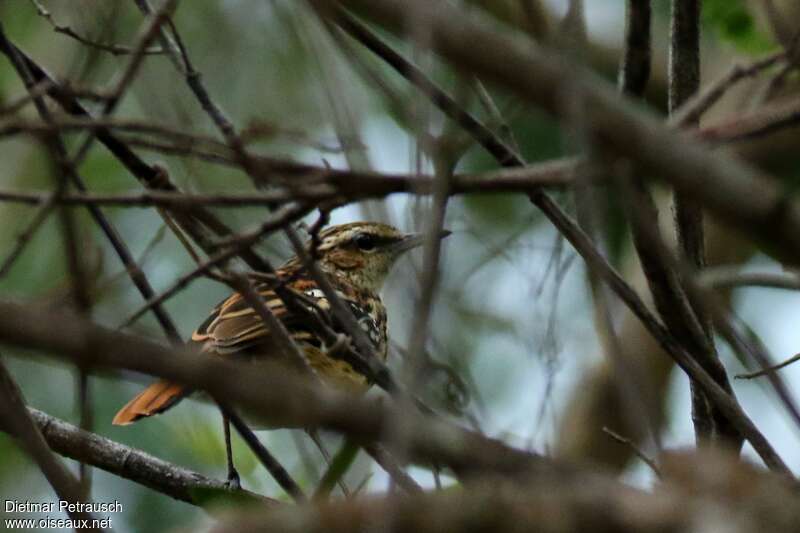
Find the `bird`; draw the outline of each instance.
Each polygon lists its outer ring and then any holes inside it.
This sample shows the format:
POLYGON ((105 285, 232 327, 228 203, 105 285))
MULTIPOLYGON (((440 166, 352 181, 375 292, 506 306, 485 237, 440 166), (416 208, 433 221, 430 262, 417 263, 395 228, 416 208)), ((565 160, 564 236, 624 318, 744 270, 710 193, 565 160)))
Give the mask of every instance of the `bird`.
MULTIPOLYGON (((404 233, 392 226, 376 222, 355 222, 328 227, 311 240, 317 246, 313 253, 321 270, 326 274, 337 294, 350 309, 372 345, 374 356, 383 362, 387 359, 387 312, 380 296, 381 289, 392 267, 404 253, 423 244, 423 235, 415 233, 404 233)), ((277 281, 306 301, 325 311, 330 310, 330 303, 322 289, 309 273, 300 257, 294 256, 275 271, 275 281, 257 283, 255 288, 268 308, 283 324, 303 353, 310 367, 323 382, 334 387, 357 393, 365 392, 370 386, 368 378, 345 361, 332 356, 329 349, 308 322, 307 316, 293 312, 274 290, 277 281)), ((268 327, 240 293, 235 292, 213 308, 208 318, 191 334, 190 346, 200 351, 226 357, 244 356, 251 359, 280 357, 268 327)), ((160 379, 147 387, 121 408, 111 422, 115 425, 129 425, 143 418, 159 414, 173 407, 193 391, 185 385, 160 379)), ((333 326, 335 333, 347 333, 334 317, 333 326)), ((449 231, 443 230, 440 237, 450 235, 449 231)), ((229 475, 232 464, 229 456, 229 475)))

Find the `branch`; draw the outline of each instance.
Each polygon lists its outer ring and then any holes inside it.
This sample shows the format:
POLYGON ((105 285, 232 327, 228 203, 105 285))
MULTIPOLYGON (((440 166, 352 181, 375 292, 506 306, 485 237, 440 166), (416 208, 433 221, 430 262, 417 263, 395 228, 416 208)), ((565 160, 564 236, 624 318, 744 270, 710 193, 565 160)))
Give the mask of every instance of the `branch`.
POLYGON ((697 275, 699 284, 710 287, 719 288, 757 287, 794 290, 800 290, 800 275, 795 272, 741 272, 741 268, 735 268, 720 266, 705 269, 697 275))
MULTIPOLYGON (((754 173, 722 158, 714 158, 705 151, 672 136, 656 119, 621 104, 617 96, 599 82, 566 67, 563 58, 546 54, 534 48, 522 48, 514 40, 495 34, 442 2, 430 3, 415 2, 416 13, 430 25, 432 45, 450 60, 477 73, 505 84, 524 98, 538 103, 556 116, 569 120, 565 106, 561 105, 563 94, 580 94, 584 97, 585 123, 600 145, 629 156, 653 172, 672 171, 677 166, 673 160, 688 161, 699 168, 688 169, 686 175, 668 174, 676 186, 684 186, 686 176, 700 175, 707 177, 709 165, 721 161, 718 178, 730 181, 731 172, 752 181, 761 181, 754 173), (615 145, 621 132, 628 132, 633 137, 615 145), (483 44, 477 48, 469 45, 477 39, 483 44), (638 151, 630 148, 637 144, 638 151)), ((767 440, 744 413, 738 404, 676 341, 650 313, 638 296, 606 261, 583 231, 571 220, 549 196, 539 191, 530 198, 581 254, 590 268, 594 268, 641 321, 670 356, 695 380, 701 382, 704 390, 741 433, 746 435, 770 468, 789 473, 788 469, 767 440)), ((397 0, 378 0, 366 3, 361 0, 348 0, 346 4, 364 9, 390 27, 410 33, 410 28, 400 24, 409 8, 397 0)), ((763 217, 774 217, 773 209, 784 207, 779 198, 770 199, 763 217)), ((716 189, 707 191, 721 211, 731 208, 718 203, 720 192, 716 189)), ((800 236, 784 233, 781 238, 800 244, 800 236)), ((317 0, 315 4, 333 9, 334 0, 317 0)), ((791 222, 800 224, 800 212, 791 212, 791 222)), ((735 212, 736 222, 742 213, 735 212)))
MULTIPOLYGON (((580 94, 584 97, 585 123, 601 147, 611 153, 635 161, 642 170, 662 179, 696 200, 740 231, 767 245, 770 252, 788 263, 800 263, 800 206, 785 199, 782 189, 764 178, 762 174, 724 154, 710 152, 704 147, 669 130, 656 116, 620 98, 608 84, 586 73, 550 49, 541 49, 527 43, 523 46, 512 37, 499 34, 484 24, 443 2, 414 2, 414 9, 419 9, 420 19, 430 24, 432 46, 457 66, 506 87, 523 99, 544 109, 556 117, 568 120, 563 100, 564 94, 580 94)), ((389 27, 401 32, 411 31, 400 23, 410 8, 406 3, 398 0, 343 0, 345 5, 360 9, 389 27)), ((339 3, 332 0, 314 0, 318 4, 328 6, 339 3)))
MULTIPOLYGON (((700 89, 700 0, 672 0, 669 57, 669 112, 671 116, 700 89)), ((733 391, 724 369, 719 362, 716 352, 710 319, 703 309, 689 305, 681 317, 684 324, 684 332, 677 328, 674 333, 685 340, 686 344, 708 372, 733 396, 733 391), (685 334, 685 324, 696 319, 701 329, 693 336, 685 334)), ((704 268, 706 263, 703 218, 703 212, 693 198, 675 191, 673 195, 674 207, 674 220, 678 244, 688 263, 696 270, 704 268)), ((738 448, 741 444, 741 438, 708 399, 693 380, 691 386, 692 406, 691 411, 697 442, 712 441, 725 438, 738 448)), ((675 299, 685 299, 676 286, 673 292, 675 299)))
MULTIPOLYGON (((142 185, 149 189, 179 191, 169 180, 168 176, 164 170, 155 165, 149 165, 140 158, 124 143, 107 129, 101 128, 96 131, 95 135, 142 185)), ((37 84, 46 83, 48 95, 56 101, 65 111, 74 116, 92 118, 89 113, 76 98, 73 92, 63 88, 40 66, 7 40, 9 48, 1 47, 0 51, 8 56, 16 54, 21 58, 37 84)), ((212 240, 208 232, 218 235, 230 235, 233 231, 212 213, 201 208, 194 208, 191 213, 176 218, 181 228, 206 250, 212 240)), ((264 262, 260 257, 249 249, 244 249, 241 253, 242 258, 253 270, 264 271, 264 262)))
POLYGON ((800 123, 800 105, 795 100, 790 102, 767 105, 755 111, 737 116, 722 123, 705 127, 698 131, 698 138, 711 143, 728 143, 761 138, 778 131, 791 127, 797 127, 800 123))
MULTIPOLYGON (((130 251, 117 230, 100 209, 95 205, 89 203, 88 208, 91 216, 101 229, 111 244, 115 252, 125 267, 126 271, 137 289, 145 300, 149 300, 155 297, 155 292, 144 273, 137 264, 130 251)), ((75 165, 67 161, 66 149, 57 133, 53 130, 55 148, 54 153, 64 174, 80 192, 86 193, 87 187, 84 180, 78 173, 75 165)), ((34 90, 30 69, 20 54, 7 39, 2 27, 0 27, 0 47, 8 56, 17 71, 24 81, 29 91, 34 90)), ((170 317, 160 305, 154 305, 151 309, 160 325, 171 342, 180 343, 181 339, 176 327, 170 317)), ((50 198, 42 205, 42 212, 50 205, 50 198)), ((45 122, 49 122, 49 114, 41 114, 45 122)), ((53 196, 53 202, 57 203, 61 194, 53 196)), ((34 96, 34 101, 40 104, 40 97, 34 96)))
POLYGON ((619 84, 622 91, 633 96, 640 97, 644 94, 651 71, 651 0, 628 0, 626 4, 626 22, 624 51, 620 67, 619 84))
POLYGON ((788 533, 795 531, 800 515, 797 495, 793 486, 780 479, 761 473, 727 458, 678 455, 670 459, 665 470, 669 483, 645 492, 617 482, 555 479, 529 479, 519 484, 490 478, 467 484, 457 490, 437 491, 414 496, 391 496, 288 508, 280 512, 258 511, 251 513, 240 513, 222 520, 211 530, 215 533, 231 533, 240 531, 298 533, 341 533, 377 529, 390 532, 451 533, 468 531, 565 533, 582 531, 607 532, 678 533, 726 527, 734 523, 741 533, 758 533, 765 531, 788 533))
POLYGON ((274 371, 252 372, 252 366, 185 349, 170 349, 140 337, 121 333, 95 325, 72 313, 50 312, 37 307, 19 305, 0 301, 0 341, 41 350, 90 368, 121 368, 158 376, 184 384, 248 409, 268 424, 284 427, 322 427, 349 434, 365 441, 379 441, 386 438, 386 430, 393 420, 405 419, 415 430, 410 436, 409 449, 413 458, 424 464, 434 462, 451 466, 455 470, 465 472, 492 471, 514 475, 524 472, 551 471, 570 472, 569 468, 552 463, 533 454, 509 447, 497 441, 409 410, 402 411, 325 387, 318 386, 288 371, 282 364, 274 371), (59 323, 58 330, 50 326, 59 323))
MULTIPOLYGON (((48 446, 26 407, 20 391, 2 360, 0 360, 0 422, 6 427, 8 432, 19 440, 23 448, 39 467, 42 473, 53 488, 59 499, 74 503, 80 503, 85 501, 80 482, 54 455, 48 446)), ((89 512, 71 510, 67 513, 74 521, 87 520, 92 524, 94 519, 89 512)))
MULTIPOLYGON (((74 205, 90 205, 122 207, 143 207, 156 206, 178 211, 190 211, 196 206, 216 207, 275 206, 294 201, 320 203, 326 201, 342 201, 353 202, 368 198, 382 198, 392 194, 405 193, 423 195, 430 195, 434 184, 432 178, 425 176, 353 172, 315 167, 307 167, 306 184, 292 189, 238 193, 227 192, 196 194, 167 191, 148 191, 130 194, 103 194, 81 193, 65 194, 52 201, 57 204, 74 205)), ((529 166, 471 175, 465 174, 452 176, 448 195, 481 194, 529 193, 543 187, 561 187, 571 185, 575 171, 575 164, 573 159, 560 159, 529 166)), ((42 191, 0 190, 0 201, 13 202, 40 206, 47 203, 50 193, 42 191)))
POLYGON ((797 354, 776 365, 753 372, 749 373, 739 374, 735 376, 735 379, 752 379, 773 373, 778 370, 790 365, 800 360, 800 354, 797 354))
MULTIPOLYGON (((122 45, 99 43, 80 35, 69 26, 65 25, 61 25, 57 23, 50 12, 41 4, 39 0, 31 0, 35 7, 39 16, 45 19, 52 27, 55 32, 66 35, 87 46, 108 52, 115 56, 131 54, 135 52, 134 48, 122 45)), ((161 49, 153 48, 148 48, 140 52, 146 55, 155 55, 164 53, 161 49)))
POLYGON ((755 76, 786 59, 786 51, 779 52, 770 54, 748 65, 734 65, 728 73, 710 84, 703 90, 684 103, 681 108, 673 113, 670 119, 671 123, 683 127, 700 122, 702 115, 712 107, 730 89, 741 80, 755 76))
MULTIPOLYGON (((193 489, 206 489, 221 490, 229 488, 226 482, 208 478, 200 474, 172 464, 152 456, 140 450, 134 449, 91 432, 85 431, 73 425, 35 409, 27 408, 51 450, 63 456, 94 466, 110 473, 137 483, 181 501, 196 505, 200 504, 192 495, 193 489)), ((278 505, 278 501, 240 489, 238 492, 272 505, 278 505)))

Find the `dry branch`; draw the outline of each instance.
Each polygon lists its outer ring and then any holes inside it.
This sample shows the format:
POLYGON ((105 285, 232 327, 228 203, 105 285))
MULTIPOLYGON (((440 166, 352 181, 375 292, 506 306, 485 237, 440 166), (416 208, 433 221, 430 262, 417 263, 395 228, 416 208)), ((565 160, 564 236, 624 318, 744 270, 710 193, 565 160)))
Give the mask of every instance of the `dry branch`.
POLYGON ((621 483, 607 479, 585 480, 568 480, 550 477, 524 479, 514 483, 494 478, 484 478, 455 489, 428 493, 411 497, 387 496, 313 506, 286 508, 230 515, 212 530, 216 533, 241 531, 294 533, 344 533, 378 529, 389 532, 432 533, 474 531, 510 532, 531 531, 554 533, 581 532, 603 532, 688 533, 704 529, 748 533, 772 532, 787 533, 796 531, 800 518, 796 488, 782 480, 759 472, 724 455, 701 455, 676 454, 668 456, 665 465, 666 482, 647 492, 633 489, 621 483))
MULTIPOLYGON (((508 88, 524 100, 544 109, 556 117, 568 120, 567 110, 563 103, 563 94, 582 94, 585 114, 584 121, 599 147, 611 154, 634 161, 642 171, 664 180, 686 195, 691 197, 737 229, 760 242, 775 256, 789 263, 800 263, 800 205, 786 199, 783 191, 761 173, 725 154, 710 152, 707 148, 672 132, 655 116, 620 98, 609 84, 583 71, 555 52, 528 44, 524 46, 512 37, 499 34, 477 18, 467 15, 444 2, 415 2, 412 9, 430 26, 432 47, 455 65, 508 88)), ((411 31, 401 23, 411 8, 408 3, 397 0, 344 0, 343 4, 358 9, 387 26, 402 33, 411 31)), ((339 4, 331 0, 315 0, 322 5, 339 4)))
MULTIPOLYGON (((418 2, 412 7, 416 16, 430 26, 432 46, 459 66, 501 82, 527 99, 537 103, 558 117, 569 121, 569 106, 562 105, 561 94, 581 94, 583 109, 590 117, 583 117, 598 148, 615 148, 609 140, 616 135, 628 133, 635 136, 631 143, 616 148, 636 161, 638 167, 646 168, 655 161, 654 171, 668 164, 661 152, 678 159, 687 155, 673 154, 655 143, 659 135, 681 148, 686 143, 673 136, 652 117, 627 106, 597 80, 592 80, 580 71, 568 68, 566 58, 534 49, 534 53, 519 47, 516 41, 499 35, 449 7, 443 2, 432 4, 418 2), (475 38, 488 45, 472 53, 464 53, 475 38), (637 144, 644 153, 630 152, 630 144, 637 144), (542 79, 552 82, 543 85, 542 79)), ((531 199, 585 259, 589 267, 595 269, 640 320, 666 351, 694 381, 701 383, 704 391, 729 420, 753 445, 769 467, 789 474, 788 467, 730 394, 710 375, 652 315, 638 296, 608 263, 589 238, 553 200, 541 190, 531 195, 531 199)), ((368 12, 388 26, 401 32, 411 33, 410 27, 398 23, 406 17, 408 6, 393 0, 383 0, 369 4, 368 12)), ((773 217, 776 207, 783 214, 788 211, 792 221, 800 222, 800 212, 786 210, 779 198, 769 198, 775 202, 766 206, 765 217, 773 217)), ((735 163, 724 158, 716 158, 702 149, 692 147, 704 171, 709 159, 738 168, 735 163)), ((504 165, 521 165, 522 161, 512 153, 505 152, 504 165)), ((318 0, 315 4, 336 12, 332 2, 318 0)), ((344 3, 357 7, 368 8, 357 0, 344 3)), ((741 173, 754 180, 758 179, 743 168, 741 173)), ((785 239, 800 242, 797 236, 785 235, 785 239)), ((721 180, 729 177, 720 173, 721 180)))
POLYGON ((280 372, 254 372, 252 367, 204 354, 183 350, 174 350, 136 336, 119 333, 93 324, 70 313, 54 313, 40 308, 0 302, 0 341, 45 351, 90 368, 122 368, 167 378, 210 393, 249 410, 271 425, 282 427, 323 427, 346 433, 367 441, 383 440, 391 420, 403 420, 416 430, 409 436, 409 448, 412 458, 424 464, 434 461, 464 473, 492 471, 515 475, 522 472, 557 470, 570 473, 571 467, 559 466, 536 455, 509 447, 497 441, 409 410, 403 412, 310 383, 280 366, 280 372), (49 325, 54 323, 60 324, 57 332, 49 325))
MULTIPOLYGON (((190 492, 194 489, 209 489, 220 490, 228 488, 225 482, 208 478, 200 474, 172 464, 94 433, 86 431, 64 421, 32 408, 27 408, 49 447, 55 452, 65 457, 84 462, 113 474, 145 486, 179 500, 189 503, 197 504, 190 492)), ((263 500, 264 503, 277 504, 277 501, 245 491, 241 491, 246 495, 263 500)))
MULTIPOLYGON (((19 440, 22 447, 31 457, 52 487, 59 499, 77 504, 87 502, 86 497, 79 481, 52 452, 27 409, 19 389, 8 371, 4 362, 0 360, 0 423, 5 427, 7 432, 19 440)), ((82 510, 69 510, 67 514, 75 521, 81 521, 85 520, 92 524, 94 519, 91 514, 82 510)), ((101 530, 93 527, 92 530, 101 530)))

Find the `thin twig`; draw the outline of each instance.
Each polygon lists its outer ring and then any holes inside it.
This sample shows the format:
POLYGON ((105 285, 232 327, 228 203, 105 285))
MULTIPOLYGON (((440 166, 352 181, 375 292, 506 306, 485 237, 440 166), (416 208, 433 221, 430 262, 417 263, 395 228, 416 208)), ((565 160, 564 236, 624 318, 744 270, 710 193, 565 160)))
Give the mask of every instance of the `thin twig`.
POLYGON ((656 462, 648 456, 630 439, 623 437, 609 428, 604 426, 601 430, 614 440, 629 447, 634 454, 642 460, 653 471, 657 478, 661 479, 662 475, 661 471, 656 462))
POLYGON ((302 490, 285 469, 271 453, 264 446, 245 423, 240 416, 225 404, 219 404, 221 410, 258 458, 261 463, 284 490, 294 499, 296 503, 302 503, 307 500, 302 490))
POLYGON ((735 379, 743 379, 748 380, 763 376, 767 374, 773 373, 778 370, 790 365, 800 360, 800 353, 799 353, 776 365, 753 372, 749 373, 745 373, 734 375, 735 379))
MULTIPOLYGON (((149 165, 140 158, 123 142, 107 129, 101 128, 95 132, 99 141, 106 146, 134 177, 149 189, 172 191, 179 191, 170 181, 169 176, 154 165, 149 165)), ((59 84, 38 64, 9 42, 8 47, 0 49, 5 55, 17 54, 21 57, 37 83, 48 82, 47 94, 62 106, 69 114, 80 117, 92 117, 89 113, 76 99, 73 93, 59 84)), ((177 218, 178 223, 204 250, 211 244, 212 240, 208 232, 218 235, 231 235, 231 229, 210 212, 199 207, 192 209, 191 213, 177 218)), ((248 248, 241 252, 242 259, 255 270, 264 271, 264 261, 248 248)))
MULTIPOLYGON (((161 26, 169 17, 176 7, 178 0, 166 0, 141 29, 132 53, 125 67, 119 74, 103 104, 101 116, 106 117, 112 114, 116 109, 123 96, 134 80, 145 58, 144 53, 155 38, 161 26)), ((77 150, 72 160, 72 164, 77 167, 87 155, 97 136, 97 130, 91 130, 77 150)))
POLYGON ((711 287, 722 288, 757 287, 793 290, 800 290, 800 275, 795 272, 741 272, 741 268, 737 267, 732 268, 722 266, 707 268, 697 274, 697 280, 700 285, 711 287))
POLYGON ((423 492, 422 487, 407 473, 402 468, 397 462, 394 456, 387 451, 384 446, 378 443, 364 444, 364 449, 375 461, 390 477, 394 483, 409 494, 418 494, 423 492))
MULTIPOLYGON (((87 46, 108 52, 115 56, 126 55, 134 53, 134 49, 130 47, 121 45, 99 43, 82 36, 76 32, 69 26, 58 24, 54 19, 51 13, 41 4, 39 0, 31 0, 36 9, 38 14, 50 24, 55 32, 66 35, 87 46)), ((155 49, 145 49, 142 53, 146 55, 156 55, 164 53, 161 49, 153 48, 155 49)))
POLYGON ((753 77, 786 59, 786 53, 782 51, 766 56, 747 65, 734 65, 727 74, 711 83, 700 92, 692 97, 683 104, 680 109, 675 111, 670 118, 670 123, 682 128, 698 123, 701 117, 735 85, 744 79, 753 77))
MULTIPOLYGON (((192 493, 196 489, 227 490, 229 486, 223 481, 208 478, 200 474, 154 457, 140 450, 126 446, 94 433, 84 431, 73 425, 35 409, 27 408, 51 450, 65 457, 86 463, 110 473, 142 485, 173 498, 195 505, 201 504, 192 493)), ((278 501, 240 489, 233 494, 242 494, 272 505, 277 505, 278 501)))
POLYGON ((241 249, 250 247, 267 234, 300 217, 306 213, 308 209, 295 204, 284 207, 277 211, 266 221, 260 224, 258 228, 230 237, 225 242, 218 244, 222 249, 210 257, 191 271, 177 279, 170 287, 148 301, 121 323, 119 327, 121 329, 129 326, 145 313, 153 306, 163 303, 188 285, 193 280, 203 275, 208 275, 213 269, 222 265, 234 257, 241 254, 241 249))
MULTIPOLYGON (((143 272, 136 263, 131 253, 116 229, 97 206, 89 204, 89 210, 91 215, 106 236, 125 267, 135 286, 147 301, 154 296, 155 292, 143 272)), ((18 73, 22 78, 29 91, 33 90, 37 82, 29 63, 25 61, 25 57, 9 42, 1 26, 0 29, 0 49, 8 56, 18 73)), ((56 135, 53 139, 53 149, 60 167, 66 178, 82 193, 86 193, 87 189, 84 181, 78 173, 77 168, 67 157, 66 148, 56 135)), ((151 308, 159 323, 169 339, 173 342, 180 342, 180 336, 173 322, 164 309, 157 305, 151 308)), ((50 114, 40 96, 31 95, 45 122, 50 121, 50 114)), ((12 255, 0 268, 0 273, 6 271, 13 262, 12 255)), ((52 202, 56 203, 63 191, 57 191, 52 198, 52 202)), ((51 198, 48 198, 43 206, 49 205, 51 198)), ((46 215, 46 211, 42 208, 39 213, 46 215)), ((21 238, 18 243, 22 242, 24 247, 24 242, 21 238)))
MULTIPOLYGON (((602 137, 603 144, 616 153, 627 154, 641 162, 647 162, 646 168, 660 168, 661 173, 665 173, 665 165, 670 165, 669 178, 677 185, 687 185, 680 179, 717 170, 714 177, 740 179, 755 180, 749 171, 737 166, 725 165, 725 174, 712 163, 696 174, 678 175, 676 162, 708 163, 705 153, 659 129, 655 120, 625 108, 594 81, 591 87, 582 75, 565 68, 561 60, 541 51, 523 50, 510 40, 465 17, 446 4, 427 5, 421 2, 414 2, 414 8, 423 13, 436 37, 433 42, 445 57, 478 73, 490 74, 492 79, 502 82, 527 99, 544 104, 546 109, 560 116, 565 112, 560 100, 565 88, 584 93, 587 123, 602 137), (620 124, 624 124, 634 135, 618 144, 620 124), (644 151, 639 143, 645 139, 655 142, 659 149, 644 151), (479 34, 484 45, 478 48, 465 46, 467 42, 474 42, 479 34), (558 84, 542 84, 542 79, 558 80, 558 84), (617 118, 623 120, 592 120, 601 113, 605 119, 617 118), (680 146, 680 155, 669 150, 680 146), (500 54, 506 59, 502 62, 495 61, 500 54), (611 130, 602 130, 611 124, 611 130)), ((690 377, 701 383, 704 390, 735 426, 750 441, 769 467, 785 473, 791 472, 769 442, 742 410, 736 401, 677 343, 672 335, 655 319, 639 297, 595 248, 592 242, 548 195, 541 192, 531 194, 531 201, 540 208, 583 257, 589 267, 594 269, 640 320, 653 337, 690 377)), ((370 0, 368 13, 391 26, 401 19, 409 6, 397 0, 370 0)), ((325 8, 338 9, 339 3, 331 0, 318 0, 325 8)), ((793 241, 800 238, 800 230, 797 236, 784 233, 779 237, 793 241)), ((367 0, 347 0, 345 4, 357 7, 367 0)), ((508 159, 508 154, 504 154, 505 164, 522 164, 508 159)), ((411 30, 401 26, 394 26, 402 32, 411 30)), ((720 199, 719 189, 715 187, 716 200, 720 199)), ((769 212, 774 217, 771 202, 769 212)), ((774 241, 776 236, 773 230, 771 236, 774 241)), ((718 201, 713 206, 721 208, 718 201)))

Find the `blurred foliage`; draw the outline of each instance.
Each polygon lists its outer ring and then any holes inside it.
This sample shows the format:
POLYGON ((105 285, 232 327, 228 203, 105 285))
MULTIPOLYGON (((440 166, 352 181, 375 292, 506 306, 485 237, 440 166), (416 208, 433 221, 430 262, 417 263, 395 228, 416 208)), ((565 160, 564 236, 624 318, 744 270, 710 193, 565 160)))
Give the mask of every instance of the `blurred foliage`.
POLYGON ((733 44, 738 50, 751 54, 763 53, 775 48, 776 44, 773 39, 758 28, 753 15, 745 0, 704 0, 702 4, 702 11, 703 23, 717 34, 720 38, 733 44))
MULTIPOLYGON (((525 197, 505 195, 474 195, 450 201, 447 226, 455 233, 444 246, 441 287, 435 310, 424 397, 460 422, 518 438, 518 443, 546 448, 552 439, 551 420, 541 414, 553 411, 597 350, 590 307, 579 263, 525 197)), ((445 147, 460 173, 496 170, 497 164, 484 150, 471 142, 393 71, 361 48, 341 51, 301 1, 194 0, 180 3, 175 22, 210 94, 240 129, 257 123, 270 131, 252 147, 260 153, 343 167, 351 160, 396 172, 432 171, 430 145, 415 142, 420 131, 445 147), (339 146, 348 133, 357 134, 362 158, 352 157, 339 146), (385 84, 376 88, 374 74, 385 84)), ((126 373, 108 373, 91 378, 95 432, 209 476, 224 477, 225 463, 220 416, 211 405, 189 401, 166 414, 129 427, 111 427, 112 414, 149 379, 126 373)), ((86 47, 53 30, 26 1, 0 5, 2 23, 12 39, 58 77, 82 86, 109 88, 127 61, 86 47)), ((148 56, 116 115, 212 136, 216 131, 166 56, 148 56)), ((195 265, 154 209, 106 208, 106 213, 130 247, 158 292, 195 265)), ((188 529, 209 519, 204 511, 107 474, 96 474, 93 495, 97 501, 121 500, 124 513, 113 517, 116 531, 159 531, 174 528, 188 529)), ((58 221, 54 216, 37 233, 0 287, 3 296, 64 306, 68 283, 58 221)), ((83 253, 94 274, 95 297, 92 319, 114 328, 143 303, 111 247, 83 210, 77 210, 83 253)), ((2 353, 32 406, 76 423, 75 370, 34 353, 3 348, 2 353)), ((131 45, 143 21, 133 2, 117 0, 41 0, 57 21, 94 40, 131 45)), ((555 122, 543 113, 524 108, 507 93, 487 86, 525 160, 532 163, 570 154, 572 149, 555 122)), ((0 141, 0 186, 11 189, 44 191, 53 184, 47 159, 36 140, 26 137, 0 141)), ((165 164, 177 185, 189 191, 249 191, 251 182, 241 173, 224 166, 138 149, 144 159, 165 164)), ((310 494, 327 465, 301 432, 273 431, 258 435, 310 494)), ((474 82, 428 55, 379 31, 387 40, 496 131, 501 127, 475 95, 474 82)), ((0 435, 0 497, 46 500, 53 496, 45 481, 5 435, 0 435)), ((386 291, 392 340, 402 348, 408 339, 420 261, 418 256, 402 263, 386 291)), ((199 279, 165 305, 185 337, 229 291, 215 282, 199 279)), ((141 187, 98 142, 79 169, 92 193, 139 193, 141 187)), ((743 20, 738 1, 706 0, 706 24, 722 38, 746 48, 761 39, 748 14, 743 20)), ((233 438, 236 461, 245 488, 285 498, 239 438, 233 438)), ((397 195, 382 203, 390 222, 409 229, 423 226, 429 202, 397 195)), ((0 205, 0 260, 30 220, 34 208, 4 203, 0 205)), ((618 199, 603 191, 609 252, 618 264, 628 239, 618 199)), ((369 478, 366 490, 383 490, 388 479, 361 453, 344 479, 352 489, 369 478)), ((217 214, 235 229, 249 228, 263 219, 264 209, 217 209, 217 214)), ((470 2, 509 26, 518 21, 514 0, 470 2)), ((23 87, 5 59, 0 60, 0 104, 23 94, 23 87)), ((128 329, 163 342, 164 338, 156 322, 149 314, 128 329)), ((289 251, 282 239, 272 238, 258 247, 278 265, 289 251)), ((334 223, 372 216, 363 204, 334 211, 334 223)), ((65 138, 72 151, 84 140, 85 134, 71 133, 65 138)), ((389 364, 397 370, 405 362, 395 352, 389 364)), ((220 495, 212 492, 196 495, 209 503, 220 495)), ((326 438, 327 448, 334 451, 338 439, 326 438)), ((35 117, 28 108, 20 116, 35 117)), ((86 102, 96 112, 98 103, 86 102)))

